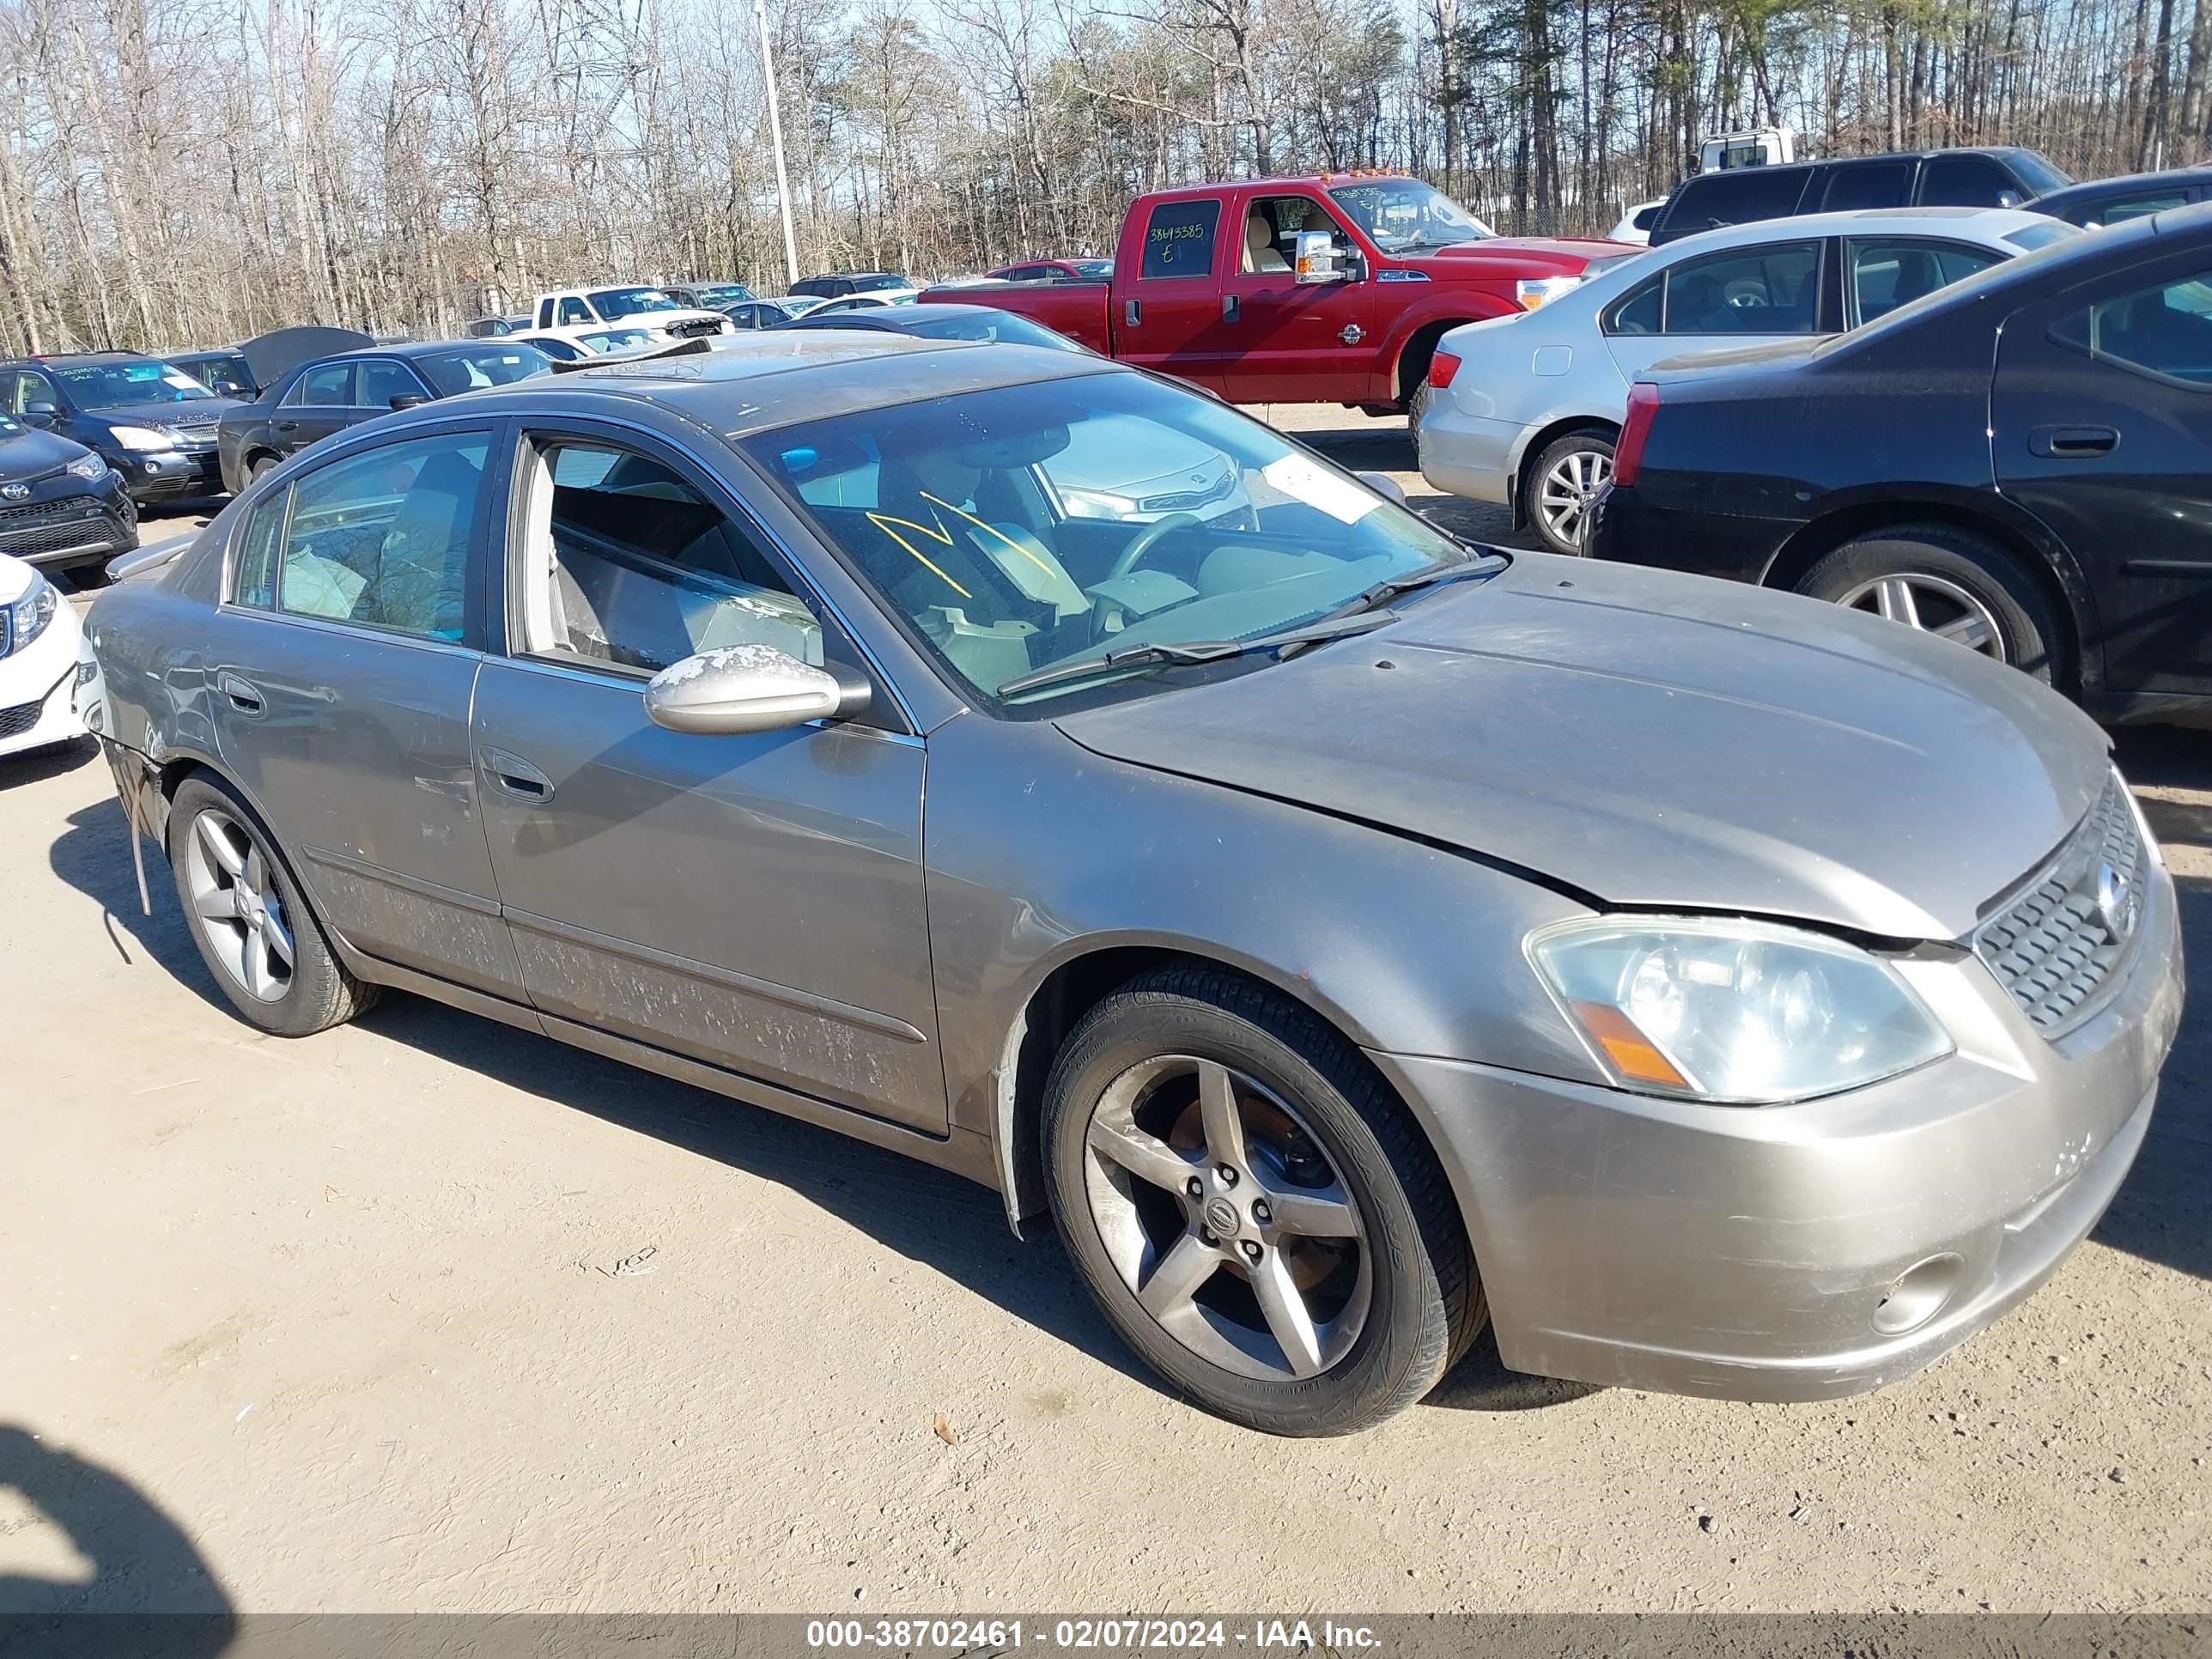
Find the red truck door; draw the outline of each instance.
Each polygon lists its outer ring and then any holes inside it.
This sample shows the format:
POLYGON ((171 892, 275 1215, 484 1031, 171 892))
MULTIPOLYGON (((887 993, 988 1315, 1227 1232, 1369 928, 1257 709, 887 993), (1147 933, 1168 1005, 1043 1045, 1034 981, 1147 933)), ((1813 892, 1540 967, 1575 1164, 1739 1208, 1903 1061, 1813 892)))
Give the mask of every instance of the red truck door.
POLYGON ((1173 198, 1136 206, 1125 227, 1109 300, 1115 357, 1136 366, 1176 375, 1224 395, 1225 344, 1222 325, 1223 301, 1218 272, 1231 251, 1224 228, 1226 212, 1220 196, 1173 198))
POLYGON ((1233 352, 1226 365, 1226 394, 1237 403, 1358 402, 1372 398, 1379 357, 1375 326, 1375 286, 1371 281, 1300 286, 1295 281, 1296 237, 1300 231, 1328 230, 1347 253, 1361 246, 1316 193, 1297 191, 1252 194, 1232 204, 1238 222, 1223 234, 1228 256, 1222 287, 1223 329, 1233 352))

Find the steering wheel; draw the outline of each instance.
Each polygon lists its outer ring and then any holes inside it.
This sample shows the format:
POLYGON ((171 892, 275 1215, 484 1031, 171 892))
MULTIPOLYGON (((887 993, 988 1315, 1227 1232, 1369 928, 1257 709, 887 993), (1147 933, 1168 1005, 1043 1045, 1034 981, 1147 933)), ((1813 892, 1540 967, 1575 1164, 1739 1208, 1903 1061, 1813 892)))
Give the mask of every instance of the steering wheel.
POLYGON ((1199 526, 1200 520, 1194 514, 1185 511, 1166 514, 1139 532, 1115 558, 1105 579, 1109 580, 1127 574, 1162 539, 1178 531, 1199 526))

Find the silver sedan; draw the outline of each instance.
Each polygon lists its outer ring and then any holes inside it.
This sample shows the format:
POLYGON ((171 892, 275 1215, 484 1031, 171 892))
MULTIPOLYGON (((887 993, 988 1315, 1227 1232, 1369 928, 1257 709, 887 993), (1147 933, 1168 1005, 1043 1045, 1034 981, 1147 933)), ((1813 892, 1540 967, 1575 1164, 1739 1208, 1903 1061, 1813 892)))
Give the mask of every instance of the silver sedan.
POLYGON ((1623 258, 1536 312, 1462 325, 1443 337, 1429 380, 1432 395, 1415 432, 1422 473, 1440 489, 1513 507, 1516 522, 1531 522, 1554 551, 1577 553, 1588 505, 1607 479, 1630 384, 1655 362, 1703 349, 1750 346, 1853 328, 1996 262, 2081 234, 2077 228, 2027 211, 2004 209, 1911 208, 1816 215, 1722 228, 1674 242, 1660 252, 1623 258))
POLYGON ((2141 1146, 2182 999, 2174 886, 2095 726, 2045 687, 1952 645, 1808 599, 1642 569, 1460 547, 1374 489, 1217 401, 1100 359, 1022 347, 793 332, 741 351, 629 361, 443 401, 351 428, 257 481, 179 557, 95 601, 82 692, 132 822, 163 851, 210 980, 260 1030, 306 1039, 396 990, 427 996, 949 1168, 999 1191, 1017 1228, 1050 1220, 1108 1321, 1178 1391, 1243 1425, 1304 1436, 1361 1429, 1422 1397, 1487 1323, 1506 1365, 1574 1379, 1735 1398, 1802 1400, 1875 1387, 1929 1363, 2035 1289, 2098 1219, 2141 1146), (1205 453, 1251 507, 1228 522, 1082 493, 1096 427, 1125 455, 1205 453))

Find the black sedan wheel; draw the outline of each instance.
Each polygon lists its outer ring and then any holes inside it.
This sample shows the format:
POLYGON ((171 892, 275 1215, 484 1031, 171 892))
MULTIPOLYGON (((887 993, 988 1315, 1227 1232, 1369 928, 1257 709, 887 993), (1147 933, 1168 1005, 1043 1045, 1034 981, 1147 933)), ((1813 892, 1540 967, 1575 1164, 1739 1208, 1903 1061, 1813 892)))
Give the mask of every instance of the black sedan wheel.
POLYGON ((2014 556, 1983 536, 1943 525, 1913 525, 1862 535, 1825 556, 1798 585, 1799 592, 1869 612, 1996 658, 2050 684, 2057 678, 2064 635, 2046 597, 2014 556))
POLYGON ((1044 1111, 1048 1185, 1059 1226, 1077 1266, 1110 1322, 1156 1370, 1212 1412, 1261 1431, 1300 1437, 1349 1433, 1374 1425, 1426 1394, 1484 1322, 1483 1298, 1450 1190, 1433 1156, 1363 1057, 1307 1010, 1224 973, 1192 968, 1152 974, 1104 1000, 1079 1024, 1051 1073, 1044 1111))

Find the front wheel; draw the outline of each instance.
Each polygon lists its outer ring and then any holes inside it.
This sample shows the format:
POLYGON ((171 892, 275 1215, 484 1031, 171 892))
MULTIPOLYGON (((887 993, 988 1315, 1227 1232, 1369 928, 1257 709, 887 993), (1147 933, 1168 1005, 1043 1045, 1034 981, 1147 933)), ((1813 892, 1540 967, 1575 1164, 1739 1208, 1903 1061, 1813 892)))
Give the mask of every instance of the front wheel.
POLYGON ((1610 437, 1594 432, 1571 433, 1553 441, 1540 454, 1529 471, 1528 514, 1548 550, 1571 556, 1583 554, 1583 538, 1592 502, 1611 476, 1614 444, 1610 437))
POLYGON ((1110 1323, 1160 1375, 1211 1412, 1257 1430, 1291 1436, 1343 1435, 1374 1425, 1426 1394, 1482 1326, 1485 1305, 1455 1201, 1433 1153, 1357 1051, 1308 1010, 1226 973, 1192 967, 1152 973, 1105 1000, 1076 1026, 1048 1079, 1043 1128, 1052 1207, 1075 1265, 1110 1323))

